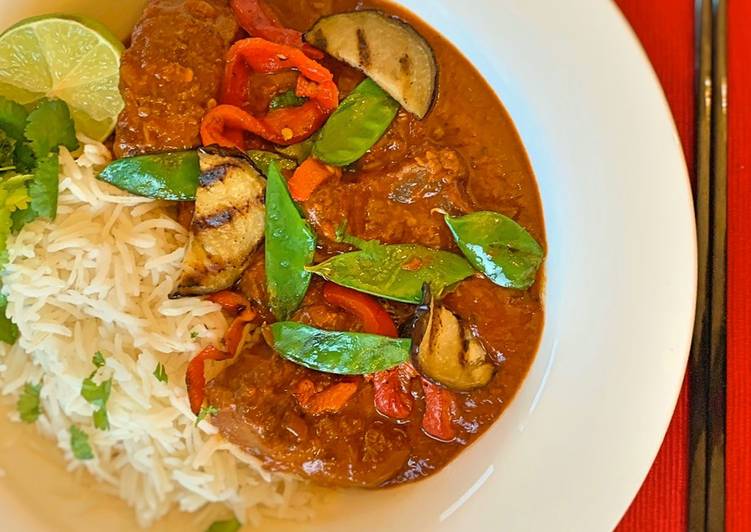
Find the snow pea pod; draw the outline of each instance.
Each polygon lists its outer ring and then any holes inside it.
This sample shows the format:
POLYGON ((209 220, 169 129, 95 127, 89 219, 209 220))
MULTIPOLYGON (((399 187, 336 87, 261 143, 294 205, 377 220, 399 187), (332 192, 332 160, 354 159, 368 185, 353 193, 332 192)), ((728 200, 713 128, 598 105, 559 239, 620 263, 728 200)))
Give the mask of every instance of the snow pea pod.
POLYGON ((487 211, 481 211, 458 217, 445 216, 445 220, 461 250, 473 266, 499 286, 518 289, 527 289, 534 284, 538 270, 543 262, 544 251, 541 245, 520 225, 510 218, 498 213, 487 211))
POLYGON ((315 235, 308 223, 304 220, 290 196, 285 182, 276 163, 272 163, 268 171, 266 191, 265 252, 265 265, 268 291, 271 310, 278 319, 285 320, 297 309, 309 286, 311 275, 304 267, 313 260, 316 242, 315 235))
POLYGON ((307 270, 337 284, 370 294, 397 301, 416 304, 421 303, 423 283, 428 283, 435 294, 440 294, 453 285, 475 273, 472 267, 463 257, 449 252, 431 249, 415 244, 384 245, 372 241, 361 244, 361 250, 339 255, 317 265, 308 267, 307 270))
POLYGON ((390 369, 408 360, 410 355, 411 339, 398 339, 377 335, 361 333, 326 331, 296 322, 277 322, 270 326, 274 349, 283 357, 298 364, 318 371, 343 375, 361 375, 374 373, 390 369))
POLYGON ((194 200, 200 171, 197 153, 192 150, 137 156, 120 159, 111 163, 99 174, 99 178, 117 187, 136 195, 157 199, 181 201, 194 200))
MULTIPOLYGON (((197 153, 191 150, 138 156, 125 158, 114 161, 99 174, 99 178, 117 187, 136 195, 157 199, 179 201, 194 200, 200 173, 197 153)), ((245 153, 262 173, 266 174, 271 163, 275 162, 284 170, 294 170, 296 162, 273 152, 252 150, 245 153)))
POLYGON ((341 103, 322 128, 319 136, 313 147, 313 156, 326 163, 338 166, 346 166, 360 159, 384 134, 394 119, 399 109, 399 104, 373 81, 368 78, 359 84, 341 103))

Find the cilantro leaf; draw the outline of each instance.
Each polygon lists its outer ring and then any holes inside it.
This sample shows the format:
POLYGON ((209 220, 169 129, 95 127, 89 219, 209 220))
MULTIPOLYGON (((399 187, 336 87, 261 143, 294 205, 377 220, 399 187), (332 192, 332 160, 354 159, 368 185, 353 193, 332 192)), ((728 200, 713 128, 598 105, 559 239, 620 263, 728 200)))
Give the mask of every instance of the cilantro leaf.
POLYGON ((33 154, 30 147, 26 141, 24 133, 27 121, 28 113, 23 106, 4 97, 0 97, 0 127, 7 135, 7 136, 15 141, 14 153, 15 165, 18 171, 27 172, 33 168, 34 163, 33 154))
POLYGON ((153 374, 157 380, 164 383, 168 383, 168 377, 165 366, 160 362, 157 365, 153 374))
POLYGON ((219 409, 216 407, 211 405, 207 405, 209 406, 202 407, 196 419, 195 423, 196 427, 201 421, 210 416, 213 416, 219 413, 219 409))
POLYGON ((92 361, 93 365, 97 368, 99 368, 103 367, 106 363, 104 357, 104 356, 101 351, 96 351, 93 357, 92 356, 92 361))
POLYGON ((6 314, 7 308, 7 296, 2 291, 2 282, 0 278, 0 341, 8 344, 13 345, 19 336, 18 326, 9 319, 6 314))
POLYGON ((29 198, 25 183, 31 176, 13 176, 0 182, 0 272, 7 261, 7 253, 6 244, 11 231, 12 221, 11 214, 20 209, 25 209, 29 203, 29 198))
POLYGON ((28 188, 28 193, 31 200, 31 208, 35 214, 53 220, 56 215, 57 209, 59 178, 59 169, 58 156, 55 154, 50 154, 45 158, 40 160, 28 188))
POLYGON ((4 130, 0 129, 0 171, 3 171, 15 169, 15 161, 14 157, 16 140, 9 136, 4 130))
POLYGON ((190 338, 194 340, 198 338, 199 336, 199 332, 197 331, 192 331, 190 334, 190 338))
POLYGON ((98 385, 90 378, 85 378, 82 383, 81 391, 81 395, 84 399, 95 407, 99 409, 105 408, 111 393, 112 381, 112 377, 98 385))
POLYGON ((76 138, 74 124, 67 104, 61 100, 55 99, 44 99, 39 102, 34 110, 28 115, 27 122, 24 132, 25 136, 29 141, 32 149, 37 158, 41 160, 46 157, 52 152, 57 152, 60 144, 72 151, 78 148, 78 142, 76 138))
POLYGON ((80 460, 89 460, 94 458, 93 452, 89 443, 89 438, 87 434, 74 425, 69 428, 70 434, 70 445, 74 457, 80 460))
POLYGON ((237 519, 233 517, 232 519, 221 521, 215 521, 205 532, 235 532, 239 531, 242 525, 237 519))
POLYGON ((16 234, 28 223, 29 223, 38 217, 35 211, 30 208, 26 208, 26 209, 14 211, 11 216, 12 224, 12 233, 16 234))
POLYGON ((112 383, 112 377, 98 385, 90 377, 83 380, 80 394, 84 399, 96 408, 92 415, 94 426, 100 430, 109 430, 110 425, 106 408, 111 393, 112 383))
POLYGON ((23 387, 22 392, 18 399, 16 406, 22 421, 26 423, 32 423, 36 421, 41 414, 40 397, 40 393, 42 386, 41 382, 35 385, 27 382, 23 387))

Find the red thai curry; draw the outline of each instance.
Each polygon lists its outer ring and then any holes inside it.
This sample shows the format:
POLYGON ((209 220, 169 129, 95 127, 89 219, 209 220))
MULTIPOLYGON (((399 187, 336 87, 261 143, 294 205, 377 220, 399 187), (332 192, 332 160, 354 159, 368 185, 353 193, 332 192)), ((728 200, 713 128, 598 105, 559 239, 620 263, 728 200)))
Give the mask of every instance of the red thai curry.
MULTIPOLYGON (((223 348, 206 354, 187 376, 193 409, 202 408, 227 439, 263 460, 269 469, 296 473, 325 485, 380 487, 421 479, 439 470, 490 427, 513 398, 533 361, 543 326, 543 261, 545 234, 540 198, 527 156, 510 117, 486 81, 452 44, 408 11, 388 2, 344 0, 234 0, 151 0, 133 34, 130 47, 123 57, 121 86, 126 105, 118 126, 115 149, 120 157, 216 145, 211 168, 202 160, 195 212, 192 201, 180 204, 181 217, 195 234, 227 227, 255 208, 266 209, 266 240, 242 249, 230 288, 197 290, 195 280, 175 296, 209 294, 237 317, 223 348), (311 247, 309 268, 284 277, 270 261, 285 242, 269 242, 272 176, 268 170, 267 197, 205 213, 201 206, 203 188, 227 182, 232 172, 257 172, 236 149, 275 153, 296 211, 311 247), (348 97, 358 86, 364 95, 355 104, 373 113, 371 128, 393 109, 382 135, 354 131, 341 140, 325 129, 346 111, 348 97), (317 269, 328 261, 370 247, 363 241, 377 241, 371 271, 317 269), (298 301, 279 319, 280 293, 298 277, 305 279, 298 301), (397 272, 408 280, 390 284, 380 278, 378 259, 386 269, 393 251, 405 252, 397 272), (331 145, 358 137, 373 140, 354 161, 345 161, 347 149, 326 151, 331 145), (204 384, 203 360, 232 357, 234 362, 204 384), (392 33, 407 40, 402 57, 393 56, 378 38, 392 33), (335 352, 306 359, 329 335, 339 331, 335 352), (373 9, 378 14, 317 22, 324 16, 373 9), (344 340, 377 346, 361 355, 345 352, 344 340), (445 259, 450 276, 443 285, 432 268, 445 259), (422 293, 407 288, 425 271, 422 293), (306 343, 294 344, 297 334, 310 334, 306 343), (487 213, 483 219, 462 218, 473 213, 487 213), (251 35, 257 40, 229 47, 251 35), (387 247, 399 244, 418 245, 414 248, 387 247), (376 84, 360 85, 368 75, 376 84)), ((356 113, 341 126, 356 127, 356 113)))

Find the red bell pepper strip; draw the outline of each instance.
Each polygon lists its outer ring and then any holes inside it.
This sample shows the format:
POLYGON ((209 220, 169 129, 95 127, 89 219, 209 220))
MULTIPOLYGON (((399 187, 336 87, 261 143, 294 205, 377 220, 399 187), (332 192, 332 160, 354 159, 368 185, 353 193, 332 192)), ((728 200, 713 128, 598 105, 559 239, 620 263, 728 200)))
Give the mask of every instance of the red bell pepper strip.
POLYGON ((323 289, 323 298, 330 304, 343 308, 358 317, 362 324, 365 332, 394 338, 398 336, 398 332, 390 316, 379 302, 372 296, 332 283, 327 282, 323 289))
POLYGON ((251 309, 245 309, 235 318, 226 332, 224 339, 225 348, 231 357, 235 356, 242 345, 245 334, 246 328, 256 317, 256 313, 251 309))
POLYGON ((426 405, 422 423, 422 429, 429 435, 439 440, 447 442, 453 440, 456 436, 456 432, 453 423, 453 418, 456 408, 456 399, 453 393, 446 389, 434 384, 424 378, 421 380, 424 392, 426 405))
MULTIPOLYGON (((368 333, 391 337, 398 337, 398 332, 391 318, 384 308, 374 297, 331 283, 325 283, 323 291, 324 299, 329 303, 347 310, 359 318, 363 326, 363 330, 368 333)), ((405 419, 409 417, 413 407, 413 399, 407 388, 410 380, 416 373, 409 363, 386 371, 377 373, 372 376, 374 389, 374 402, 377 410, 386 416, 395 419, 405 419)))
POLYGON ((221 351, 210 344, 191 360, 186 371, 186 385, 191 409, 194 414, 198 415, 200 411, 205 398, 205 388, 206 384, 205 375, 205 361, 208 360, 220 361, 229 359, 232 355, 221 351))
POLYGON ((312 415, 318 415, 326 413, 336 413, 340 411, 357 391, 359 385, 355 382, 341 382, 334 384, 319 392, 316 392, 314 383, 308 379, 304 379, 298 383, 294 394, 300 405, 305 412, 312 415))
POLYGON ((319 186, 330 177, 342 171, 338 168, 335 168, 324 164, 311 157, 305 160, 295 171, 292 177, 288 182, 288 186, 291 197, 296 201, 307 201, 319 186))
POLYGON ((289 145, 301 142, 318 130, 338 104, 338 90, 330 71, 308 57, 298 49, 257 38, 251 38, 236 42, 229 51, 224 80, 222 103, 207 112, 200 127, 203 145, 217 144, 222 146, 244 148, 241 144, 241 132, 246 131, 279 145, 289 145), (255 116, 243 109, 248 97, 249 70, 261 73, 271 73, 287 69, 296 69, 300 74, 297 81, 296 94, 309 99, 301 106, 277 109, 262 116, 255 116))
POLYGON ((323 59, 324 53, 302 41, 302 32, 283 27, 277 18, 261 0, 232 0, 231 5, 236 19, 241 27, 253 37, 260 37, 273 42, 302 49, 310 57, 316 59, 323 59))
POLYGON ((246 298, 235 292, 226 290, 209 295, 207 299, 221 306, 223 310, 233 315, 236 315, 250 306, 246 298))

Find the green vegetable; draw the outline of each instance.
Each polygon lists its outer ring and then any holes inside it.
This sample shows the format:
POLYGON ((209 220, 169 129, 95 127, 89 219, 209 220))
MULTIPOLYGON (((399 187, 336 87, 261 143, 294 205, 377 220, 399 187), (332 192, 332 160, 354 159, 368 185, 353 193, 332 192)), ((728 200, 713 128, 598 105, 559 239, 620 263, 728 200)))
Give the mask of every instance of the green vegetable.
POLYGON ((214 522, 205 532, 235 532, 239 531, 242 525, 236 518, 234 518, 227 520, 214 522))
POLYGON ((15 169, 15 151, 16 141, 5 132, 4 130, 0 129, 0 172, 2 172, 15 169))
POLYGON ((198 338, 199 336, 199 335, 198 331, 192 331, 190 334, 190 338, 194 340, 198 338))
POLYGON ((25 175, 16 175, 0 181, 0 270, 1 272, 8 260, 7 251, 7 240, 10 235, 13 222, 12 217, 14 213, 26 209, 30 201, 27 189, 25 184, 33 176, 25 175))
POLYGON ((7 308, 7 296, 2 291, 2 284, 0 281, 0 341, 8 344, 13 345, 19 336, 19 331, 17 325, 11 321, 11 319, 6 316, 7 308))
POLYGON ((384 134, 396 116, 400 105, 371 79, 365 79, 341 103, 322 128, 318 139, 313 146, 313 154, 320 160, 326 163, 339 166, 346 166, 360 159, 384 134))
POLYGON ((295 91, 291 90, 288 90, 273 97, 270 102, 268 108, 269 111, 273 111, 278 109, 292 107, 297 107, 303 105, 307 100, 307 98, 301 97, 296 95, 295 91))
POLYGON ((445 220, 452 232, 457 243, 465 255, 476 269, 484 274, 497 285, 510 288, 526 289, 534 284, 538 270, 543 262, 544 250, 526 230, 510 218, 495 212, 483 211, 460 217, 445 216, 445 220))
POLYGON ((270 307, 277 319, 285 320, 296 310, 306 293, 310 282, 311 275, 305 268, 313 259, 315 250, 316 240, 314 232, 300 214, 287 189, 286 183, 280 173, 276 164, 272 164, 268 174, 266 193, 265 250, 265 265, 270 307))
POLYGON ((383 245, 377 242, 365 242, 349 238, 349 242, 363 248, 359 251, 341 254, 317 265, 305 268, 310 272, 317 274, 330 281, 363 292, 393 300, 416 304, 421 303, 423 283, 429 283, 434 294, 442 294, 445 289, 474 274, 472 267, 465 259, 453 253, 431 249, 415 244, 383 245))
POLYGON ((93 415, 93 419, 95 427, 100 430, 109 430, 110 426, 106 408, 111 392, 112 382, 112 378, 104 381, 98 385, 90 377, 83 380, 81 391, 81 396, 95 408, 93 415))
POLYGON ((30 208, 37 216, 41 216, 52 220, 56 217, 58 196, 59 176, 59 167, 58 156, 55 154, 49 154, 46 158, 40 159, 31 179, 28 186, 28 192, 31 199, 30 208))
POLYGON ((277 147, 276 151, 283 155, 296 161, 299 165, 306 160, 311 154, 315 141, 318 137, 318 133, 303 141, 303 142, 285 147, 277 147))
POLYGON ((26 423, 32 423, 36 421, 41 414, 40 393, 42 386, 41 382, 35 385, 27 382, 23 387, 22 392, 16 404, 21 420, 26 423))
MULTIPOLYGON (((200 171, 197 152, 193 151, 179 151, 130 157, 117 160, 111 163, 99 174, 98 178, 133 194, 151 198, 176 201, 189 201, 195 199, 200 171)), ((258 150, 250 150, 247 155, 261 172, 266 174, 271 163, 276 161, 283 170, 292 170, 297 167, 294 161, 275 153, 258 150)))
POLYGON ((89 460, 94 458, 93 452, 89 443, 89 438, 87 434, 74 425, 69 428, 70 436, 70 444, 73 455, 79 460, 89 460))
POLYGON ((361 333, 326 331, 296 322, 277 322, 270 326, 273 338, 273 348, 283 357, 300 365, 322 372, 346 375, 361 375, 384 371, 407 361, 410 355, 411 340, 391 338, 377 335, 361 333))
POLYGON ((104 356, 102 352, 100 351, 96 351, 92 358, 92 363, 96 368, 100 368, 104 366, 106 364, 104 356))
POLYGON ((153 374, 157 380, 164 383, 168 383, 168 377, 165 366, 160 362, 157 365, 153 374))
POLYGON ((33 154, 25 136, 24 132, 26 125, 28 113, 23 106, 4 97, 0 96, 0 127, 7 136, 15 141, 14 150, 14 165, 19 172, 28 172, 34 167, 33 154))
POLYGON ((272 152, 257 150, 251 150, 246 152, 248 156, 262 174, 268 175, 271 164, 276 162, 281 170, 293 170, 298 166, 294 160, 272 152))
POLYGON ((217 407, 210 405, 202 407, 198 414, 196 418, 195 424, 196 426, 203 420, 210 416, 213 416, 219 413, 219 409, 217 407))
POLYGON ((57 152, 60 144, 72 151, 78 148, 78 142, 76 138, 75 127, 67 104, 61 100, 53 99, 42 99, 28 116, 24 133, 30 144, 34 155, 39 159, 45 158, 52 152, 57 152))
POLYGON ((181 201, 194 200, 200 171, 197 151, 180 151, 166 153, 132 157, 116 160, 109 165, 99 174, 99 178, 117 187, 136 195, 157 199, 181 201))

